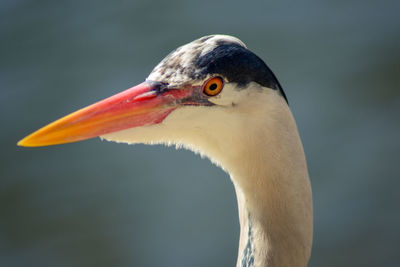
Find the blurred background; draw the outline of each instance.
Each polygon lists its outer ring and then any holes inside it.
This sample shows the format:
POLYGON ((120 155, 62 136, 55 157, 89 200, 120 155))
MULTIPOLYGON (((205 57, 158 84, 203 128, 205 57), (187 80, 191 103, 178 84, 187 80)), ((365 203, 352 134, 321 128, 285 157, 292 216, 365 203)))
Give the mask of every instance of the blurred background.
POLYGON ((188 151, 160 146, 127 145, 103 142, 98 139, 66 145, 32 149, 17 147, 16 142, 27 134, 64 115, 143 81, 157 63, 174 48, 202 36, 215 33, 231 34, 240 38, 274 70, 285 90, 299 127, 307 156, 314 195, 315 217, 315 238, 310 266, 400 266, 400 174, 399 160, 400 106, 400 2, 396 0, 376 1, 230 1, 186 1, 180 0, 158 1, 94 1, 2 0, 0 4, 0 117, 1 121, 0 184, 0 266, 11 266, 234 266, 238 249, 239 228, 234 190, 228 175, 205 159, 188 151))

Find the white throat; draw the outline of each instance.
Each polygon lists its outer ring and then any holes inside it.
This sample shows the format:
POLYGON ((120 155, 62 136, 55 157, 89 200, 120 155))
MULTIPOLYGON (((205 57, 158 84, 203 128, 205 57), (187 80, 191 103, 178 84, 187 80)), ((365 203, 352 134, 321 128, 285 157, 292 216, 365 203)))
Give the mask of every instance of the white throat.
POLYGON ((207 156, 229 173, 235 186, 238 201, 241 230, 237 266, 269 266, 306 266, 311 253, 312 237, 312 198, 305 157, 294 119, 284 99, 278 91, 254 86, 245 90, 237 90, 225 87, 223 93, 211 101, 218 105, 211 107, 185 107, 179 108, 170 114, 162 124, 126 130, 102 136, 106 139, 119 142, 152 144, 159 143, 180 145, 207 156))

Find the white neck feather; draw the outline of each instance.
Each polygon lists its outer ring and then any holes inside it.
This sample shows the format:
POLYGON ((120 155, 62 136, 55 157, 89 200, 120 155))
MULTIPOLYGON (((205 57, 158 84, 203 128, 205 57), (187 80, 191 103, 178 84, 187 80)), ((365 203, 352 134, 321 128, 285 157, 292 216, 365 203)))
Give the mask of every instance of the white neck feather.
POLYGON ((306 267, 311 253, 313 225, 312 196, 305 157, 295 122, 289 109, 282 97, 270 95, 266 97, 260 96, 259 105, 253 103, 251 108, 264 115, 253 115, 251 110, 246 109, 245 115, 247 119, 242 121, 241 130, 231 132, 229 137, 235 140, 218 142, 221 147, 224 143, 227 147, 222 147, 212 157, 219 160, 220 165, 230 174, 236 190, 241 228, 237 267, 259 267, 264 266, 273 267, 297 266, 306 267), (256 120, 262 120, 259 124, 256 120))
MULTIPOLYGON (((290 120, 284 120, 291 123, 282 127, 280 132, 274 131, 275 136, 268 135, 273 139, 260 142, 256 136, 246 144, 246 150, 258 151, 258 153, 249 152, 243 156, 247 157, 246 162, 236 160, 227 167, 235 186, 238 203, 241 231, 237 266, 269 266, 283 267, 288 266, 307 266, 311 251, 312 239, 312 203, 311 190, 304 155, 294 122, 291 118, 290 120)), ((265 135, 269 129, 264 129, 265 135)))
POLYGON ((255 86, 241 91, 225 87, 221 97, 213 99, 217 106, 212 107, 185 107, 179 108, 170 114, 162 124, 131 129, 102 136, 108 140, 131 143, 161 143, 182 145, 196 152, 207 155, 211 160, 229 173, 234 184, 237 195, 241 228, 237 266, 269 267, 306 266, 311 253, 312 237, 312 198, 305 157, 294 119, 284 99, 276 91, 255 86))

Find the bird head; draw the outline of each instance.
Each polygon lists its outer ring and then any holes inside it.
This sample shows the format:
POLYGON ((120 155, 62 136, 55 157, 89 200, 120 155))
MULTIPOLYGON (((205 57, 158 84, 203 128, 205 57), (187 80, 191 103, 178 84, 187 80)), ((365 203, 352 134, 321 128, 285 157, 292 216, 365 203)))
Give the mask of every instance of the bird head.
MULTIPOLYGON (((100 136, 108 140, 131 143, 169 143, 191 145, 191 144, 212 143, 215 138, 229 138, 230 132, 239 127, 246 127, 246 122, 251 114, 259 109, 260 96, 266 93, 278 99, 285 104, 285 96, 279 83, 272 72, 262 60, 252 52, 237 38, 225 35, 211 35, 203 37, 174 50, 158 64, 143 83, 70 114, 42 128, 21 140, 17 145, 30 147, 52 145, 78 141, 100 136)), ((269 105, 263 100, 262 106, 269 105)))

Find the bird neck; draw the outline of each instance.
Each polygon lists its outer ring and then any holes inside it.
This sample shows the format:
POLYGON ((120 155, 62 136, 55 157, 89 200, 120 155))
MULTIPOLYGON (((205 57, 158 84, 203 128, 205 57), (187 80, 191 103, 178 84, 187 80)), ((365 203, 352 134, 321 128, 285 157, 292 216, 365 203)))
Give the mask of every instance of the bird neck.
MULTIPOLYGON (((263 203, 259 205, 254 205, 255 198, 249 197, 236 184, 235 188, 237 197, 240 223, 240 237, 237 261, 237 267, 264 267, 299 266, 303 267, 307 266, 311 250, 312 234, 312 215, 304 215, 308 218, 294 214, 297 213, 289 210, 293 208, 288 202, 280 200, 273 200, 269 203, 263 203)), ((308 212, 303 210, 307 214, 308 212)))
POLYGON ((278 113, 279 120, 268 120, 263 127, 250 128, 257 123, 251 122, 247 126, 246 130, 252 133, 252 137, 239 136, 237 142, 242 145, 235 146, 236 151, 231 151, 230 156, 225 156, 224 161, 220 163, 230 174, 235 187, 237 197, 241 230, 238 256, 237 267, 280 266, 306 266, 311 253, 312 237, 312 197, 305 158, 302 146, 294 120, 288 108, 284 107, 278 113))

